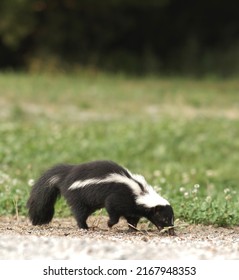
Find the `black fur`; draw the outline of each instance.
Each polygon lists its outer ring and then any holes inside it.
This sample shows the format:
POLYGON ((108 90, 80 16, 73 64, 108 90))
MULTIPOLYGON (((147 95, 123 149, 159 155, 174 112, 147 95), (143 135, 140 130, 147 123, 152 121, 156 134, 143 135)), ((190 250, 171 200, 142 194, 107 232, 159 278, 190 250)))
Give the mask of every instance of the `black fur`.
POLYGON ((32 188, 30 196, 27 203, 29 210, 29 216, 33 225, 39 225, 48 223, 52 220, 54 213, 54 205, 58 196, 63 195, 68 203, 77 221, 79 228, 88 229, 86 221, 89 216, 98 209, 105 208, 109 215, 108 227, 111 227, 117 223, 120 217, 124 217, 131 226, 130 229, 137 226, 138 221, 141 217, 145 217, 159 228, 169 226, 173 226, 173 208, 169 205, 164 206, 160 205, 150 208, 136 203, 136 197, 130 187, 125 184, 117 182, 101 183, 94 184, 79 188, 73 189, 68 189, 72 184, 79 180, 84 180, 96 178, 102 179, 106 178, 109 174, 115 173, 123 175, 137 182, 143 193, 144 189, 140 182, 136 181, 127 170, 115 163, 110 161, 95 161, 78 165, 58 165, 46 171, 38 180, 32 188))

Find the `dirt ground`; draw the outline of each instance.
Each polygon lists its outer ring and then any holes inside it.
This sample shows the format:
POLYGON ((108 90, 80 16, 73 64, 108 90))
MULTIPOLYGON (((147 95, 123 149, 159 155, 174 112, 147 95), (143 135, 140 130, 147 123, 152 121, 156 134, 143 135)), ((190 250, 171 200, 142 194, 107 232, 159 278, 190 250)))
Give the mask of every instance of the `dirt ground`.
MULTIPOLYGON (((125 221, 121 220, 113 229, 109 230, 107 226, 107 217, 103 216, 97 217, 89 217, 88 224, 90 228, 88 231, 78 229, 76 222, 73 218, 54 218, 50 224, 39 226, 32 226, 29 220, 24 217, 0 217, 0 235, 25 235, 48 236, 61 236, 78 237, 80 238, 85 236, 100 239, 104 239, 115 240, 119 235, 124 237, 125 239, 129 239, 137 237, 137 239, 141 237, 145 241, 150 239, 168 236, 167 233, 161 233, 155 228, 152 226, 149 230, 149 226, 147 222, 138 225, 138 232, 128 232, 128 227, 125 221)), ((239 226, 231 227, 227 228, 201 225, 191 225, 183 223, 179 227, 175 229, 175 236, 170 237, 173 239, 184 240, 208 240, 217 238, 223 240, 229 239, 232 240, 239 240, 239 226)))
MULTIPOLYGON (((135 232, 128 232, 127 223, 123 220, 110 231, 107 227, 107 217, 103 216, 93 217, 88 220, 89 231, 77 229, 76 221, 72 218, 54 218, 50 224, 41 226, 32 226, 28 219, 24 217, 0 217, 0 248, 2 252, 0 258, 15 258, 14 254, 17 254, 16 258, 23 254, 12 251, 12 256, 9 252, 9 248, 15 247, 10 243, 25 242, 24 248, 30 246, 28 240, 34 239, 34 242, 41 244, 44 251, 41 256, 52 254, 52 259, 56 256, 61 256, 57 251, 64 251, 58 249, 59 245, 53 246, 49 252, 49 240, 56 239, 62 243, 67 243, 64 248, 68 255, 62 255, 62 258, 70 258, 77 255, 81 249, 81 254, 84 253, 84 257, 101 258, 101 257, 109 259, 113 258, 118 259, 155 259, 162 258, 168 259, 172 258, 213 259, 239 259, 239 226, 227 228, 198 225, 189 225, 183 224, 177 228, 175 236, 170 236, 166 233, 161 233, 154 227, 150 228, 146 222, 139 225, 139 231, 135 232), (74 249, 78 243, 78 250, 74 249), (131 251, 134 250, 134 255, 131 251)), ((30 255, 24 256, 29 259, 33 256, 39 257, 31 247, 28 251, 30 255)))
MULTIPOLYGON (((46 225, 38 226, 33 226, 27 218, 23 217, 14 218, 12 217, 0 217, 0 235, 32 235, 36 236, 69 237, 76 237, 80 238, 82 237, 102 239, 114 239, 120 235, 125 235, 125 238, 129 237, 136 234, 140 236, 159 234, 157 230, 151 230, 150 229, 148 233, 141 231, 134 233, 128 233, 128 227, 125 221, 121 220, 113 229, 109 230, 107 226, 107 217, 103 216, 99 217, 90 217, 87 222, 89 226, 89 230, 82 230, 78 228, 76 222, 74 218, 54 218, 52 222, 46 225)), ((140 227, 143 229, 143 226, 140 227)))

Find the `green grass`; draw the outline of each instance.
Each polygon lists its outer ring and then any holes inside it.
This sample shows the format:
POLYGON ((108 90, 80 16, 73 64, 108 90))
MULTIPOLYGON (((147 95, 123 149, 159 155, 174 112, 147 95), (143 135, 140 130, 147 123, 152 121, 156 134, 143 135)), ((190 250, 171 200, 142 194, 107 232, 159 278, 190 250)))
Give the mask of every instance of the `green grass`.
MULTIPOLYGON (((225 80, 209 79, 199 80, 176 78, 143 77, 139 78, 103 74, 85 73, 71 75, 55 74, 28 75, 23 73, 0 73, 0 215, 27 214, 25 205, 30 191, 30 181, 37 178, 41 172, 59 162, 78 163, 98 159, 111 159, 125 166, 135 173, 142 173, 150 184, 156 187, 159 192, 170 201, 174 208, 176 217, 187 222, 221 225, 233 225, 239 223, 239 188, 239 84, 237 80, 225 80)), ((69 210, 62 198, 57 204, 57 216, 69 216, 69 210)))

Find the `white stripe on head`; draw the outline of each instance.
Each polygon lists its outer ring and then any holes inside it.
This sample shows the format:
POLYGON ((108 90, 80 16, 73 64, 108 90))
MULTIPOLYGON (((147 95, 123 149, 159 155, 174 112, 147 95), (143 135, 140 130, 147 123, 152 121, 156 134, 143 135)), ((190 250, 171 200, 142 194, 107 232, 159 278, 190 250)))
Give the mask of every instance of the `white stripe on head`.
POLYGON ((137 174, 130 174, 132 178, 138 182, 144 187, 146 187, 148 185, 144 177, 144 176, 137 174))
POLYGON ((158 194, 150 185, 147 185, 146 190, 146 192, 141 195, 137 197, 136 202, 137 204, 142 205, 143 205, 148 208, 154 207, 160 205, 162 206, 169 205, 169 202, 158 194))
POLYGON ((145 192, 140 194, 136 199, 136 203, 139 205, 144 205, 144 206, 149 208, 154 207, 158 205, 165 206, 165 205, 169 205, 169 202, 158 194, 152 187, 148 184, 143 176, 138 174, 132 174, 128 171, 132 177, 133 178, 143 186, 145 190, 145 192))

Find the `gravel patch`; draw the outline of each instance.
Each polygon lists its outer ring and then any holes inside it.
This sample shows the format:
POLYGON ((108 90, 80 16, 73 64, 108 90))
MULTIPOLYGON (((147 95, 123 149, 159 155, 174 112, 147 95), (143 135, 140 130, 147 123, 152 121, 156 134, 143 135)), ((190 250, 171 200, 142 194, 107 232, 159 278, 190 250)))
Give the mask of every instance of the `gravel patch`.
POLYGON ((197 225, 191 225, 185 226, 176 230, 176 236, 171 236, 161 234, 153 228, 151 230, 146 223, 141 225, 140 231, 132 233, 127 232, 127 226, 123 220, 115 227, 111 230, 107 230, 106 223, 107 217, 92 217, 89 222, 92 227, 89 231, 79 230, 76 225, 75 220, 71 218, 63 219, 55 219, 48 225, 33 227, 26 218, 18 218, 17 220, 12 217, 0 217, 0 259, 59 259, 63 260, 74 259, 92 260, 97 259, 111 259, 115 260, 138 259, 163 259, 167 260, 172 259, 188 259, 193 260, 202 259, 206 260, 213 259, 239 259, 239 227, 225 228, 197 225), (147 225, 147 231, 143 228, 147 225))

